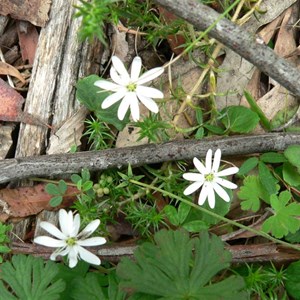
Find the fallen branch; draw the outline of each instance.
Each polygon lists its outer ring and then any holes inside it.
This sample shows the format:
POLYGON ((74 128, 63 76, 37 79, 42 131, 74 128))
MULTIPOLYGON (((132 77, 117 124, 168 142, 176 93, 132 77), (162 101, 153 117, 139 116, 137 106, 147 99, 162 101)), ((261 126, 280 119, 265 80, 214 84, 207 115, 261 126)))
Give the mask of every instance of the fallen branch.
POLYGON ((80 172, 82 168, 86 168, 92 171, 104 170, 110 168, 119 168, 129 165, 136 166, 179 160, 191 159, 196 156, 202 158, 204 157, 208 149, 214 149, 221 148, 224 156, 232 156, 271 151, 283 151, 288 145, 295 144, 300 144, 300 134, 276 133, 267 133, 269 134, 242 136, 237 136, 222 138, 207 138, 200 140, 188 140, 174 141, 162 144, 150 144, 139 146, 105 150, 101 151, 95 151, 39 156, 35 156, 20 158, 0 160, 0 183, 4 183, 13 180, 39 176, 50 176, 80 172))
POLYGON ((267 74, 283 86, 296 95, 300 97, 300 73, 298 69, 285 60, 276 55, 274 51, 267 46, 259 36, 251 34, 225 18, 220 19, 220 14, 219 14, 211 8, 200 3, 200 1, 190 0, 153 0, 158 4, 163 6, 168 10, 192 24, 199 30, 204 31, 215 22, 218 20, 216 26, 209 31, 209 35, 225 45, 256 66, 263 72, 267 74))

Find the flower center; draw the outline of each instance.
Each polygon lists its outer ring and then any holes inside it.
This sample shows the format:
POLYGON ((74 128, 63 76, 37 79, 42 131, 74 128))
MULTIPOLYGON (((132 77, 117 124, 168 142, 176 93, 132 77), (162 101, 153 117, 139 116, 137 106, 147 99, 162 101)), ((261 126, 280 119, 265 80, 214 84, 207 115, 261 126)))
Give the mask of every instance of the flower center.
POLYGON ((77 240, 74 238, 68 238, 66 241, 67 245, 70 246, 74 246, 76 244, 77 240))
POLYGON ((208 173, 210 174, 205 175, 205 180, 209 182, 212 182, 214 179, 214 174, 212 173, 208 173))
POLYGON ((133 83, 129 83, 127 86, 127 90, 130 92, 134 92, 136 90, 137 84, 133 83))

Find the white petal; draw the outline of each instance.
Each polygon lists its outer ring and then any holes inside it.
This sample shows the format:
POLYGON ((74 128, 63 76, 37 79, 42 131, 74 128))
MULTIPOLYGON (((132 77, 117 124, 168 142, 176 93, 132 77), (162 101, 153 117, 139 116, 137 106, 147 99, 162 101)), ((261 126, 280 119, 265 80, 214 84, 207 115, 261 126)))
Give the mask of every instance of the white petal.
POLYGON ((138 85, 136 89, 136 94, 137 92, 138 97, 141 96, 155 98, 164 98, 164 94, 159 90, 155 88, 143 86, 138 85))
POLYGON ((204 181, 202 182, 197 182, 199 181, 195 182, 190 185, 185 189, 183 193, 185 194, 183 195, 189 195, 193 193, 201 187, 204 181))
POLYGON ((164 72, 164 68, 160 67, 149 70, 149 71, 146 72, 138 79, 136 83, 139 85, 143 84, 152 80, 159 76, 164 72))
POLYGON ((205 167, 200 160, 195 157, 194 156, 193 162, 195 166, 201 175, 202 173, 203 175, 208 173, 205 167))
POLYGON ((118 73, 114 67, 111 67, 110 72, 110 76, 113 81, 119 85, 124 86, 128 85, 130 81, 128 79, 124 78, 121 77, 118 73))
POLYGON ((99 80, 95 82, 94 85, 104 90, 109 91, 117 91, 124 86, 121 86, 106 80, 99 80))
POLYGON ((52 224, 48 222, 41 222, 40 225, 41 229, 42 228, 52 235, 62 240, 66 239, 66 235, 63 234, 57 227, 52 224))
POLYGON ((125 88, 111 95, 106 98, 105 99, 102 103, 101 108, 104 109, 105 109, 111 106, 117 102, 124 97, 127 92, 127 91, 125 88))
POLYGON ((137 94, 139 99, 143 104, 144 105, 152 112, 154 113, 158 113, 159 109, 158 106, 155 101, 148 97, 140 96, 142 95, 137 94))
POLYGON ((211 209, 212 207, 212 210, 215 206, 215 193, 212 185, 210 183, 207 187, 208 193, 208 202, 211 209))
POLYGON ((222 178, 216 177, 214 181, 223 186, 230 189, 236 189, 237 187, 237 185, 229 181, 222 178))
POLYGON ((215 183, 214 182, 213 187, 215 191, 224 201, 229 202, 230 200, 230 198, 228 194, 219 184, 215 183))
POLYGON ((101 220, 97 219, 91 222, 83 229, 79 235, 79 236, 83 236, 87 237, 91 235, 98 227, 100 225, 100 221, 101 220))
POLYGON ((184 179, 191 181, 204 181, 204 176, 202 174, 194 173, 184 173, 183 176, 184 179))
POLYGON ((214 155, 214 158, 212 170, 213 172, 217 172, 219 168, 221 159, 221 150, 219 149, 217 149, 214 155))
POLYGON ((54 252, 51 254, 50 259, 55 261, 57 256, 64 256, 68 254, 69 253, 69 249, 68 247, 63 249, 58 249, 54 252))
POLYGON ((77 244, 81 246, 95 246, 102 245, 106 243, 106 239, 102 237, 91 237, 93 238, 84 239, 86 240, 81 240, 77 241, 77 244))
POLYGON ((136 95, 134 95, 135 99, 132 99, 130 102, 131 116, 132 114, 133 121, 137 122, 139 120, 140 116, 139 103, 137 98, 136 95))
POLYGON ((128 80, 129 82, 130 78, 129 75, 123 63, 117 56, 113 56, 112 59, 113 66, 119 74, 123 80, 128 80))
POLYGON ((66 246, 66 242, 63 240, 59 240, 46 236, 39 236, 34 239, 34 243, 35 243, 49 247, 53 247, 55 248, 62 247, 66 246))
POLYGON ((202 188, 202 189, 199 195, 198 202, 199 205, 203 205, 207 198, 209 190, 207 186, 208 185, 204 185, 202 188))
POLYGON ((138 56, 136 56, 133 60, 131 67, 131 81, 137 81, 139 77, 141 69, 142 63, 141 58, 138 56))
POLYGON ((220 171, 215 174, 216 176, 221 177, 231 175, 237 173, 239 170, 239 168, 235 167, 231 167, 220 171))
POLYGON ((78 234, 80 227, 80 216, 81 215, 77 214, 74 216, 73 229, 71 235, 71 236, 76 237, 78 234))
POLYGON ((119 108, 118 109, 118 116, 119 120, 123 120, 125 116, 130 105, 130 101, 133 93, 136 98, 135 93, 131 92, 127 92, 120 104, 119 108))
POLYGON ((75 245, 75 246, 69 248, 68 258, 69 262, 69 266, 70 268, 74 268, 77 264, 78 260, 78 254, 80 246, 75 245))
POLYGON ((95 255, 89 251, 85 249, 82 247, 78 246, 78 251, 81 258, 83 260, 91 264, 96 265, 100 265, 101 263, 100 259, 95 255))
POLYGON ((205 162, 205 166, 208 173, 210 173, 212 169, 212 151, 210 148, 207 152, 205 162))
POLYGON ((61 231, 68 237, 70 237, 73 229, 73 216, 72 211, 67 212, 66 210, 62 209, 60 209, 59 212, 59 222, 61 231))

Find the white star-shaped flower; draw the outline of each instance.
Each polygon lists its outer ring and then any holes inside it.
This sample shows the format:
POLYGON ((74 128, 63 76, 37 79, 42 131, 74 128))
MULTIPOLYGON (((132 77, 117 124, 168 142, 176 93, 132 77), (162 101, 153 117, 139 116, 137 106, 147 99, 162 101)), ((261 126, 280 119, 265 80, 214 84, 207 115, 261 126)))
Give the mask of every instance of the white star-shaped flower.
POLYGON ((205 166, 196 158, 192 159, 194 164, 199 173, 187 173, 183 174, 183 178, 190 181, 195 182, 190 185, 184 190, 184 195, 190 195, 201 187, 202 187, 199 197, 198 202, 199 205, 203 205, 206 199, 208 199, 209 206, 213 209, 215 206, 215 191, 224 201, 229 202, 230 198, 226 191, 222 187, 222 186, 229 189, 233 189, 237 188, 237 185, 220 177, 231 175, 236 173, 240 170, 236 167, 232 167, 218 171, 220 165, 221 157, 221 150, 219 149, 215 152, 214 156, 214 160, 212 162, 212 151, 213 150, 209 149, 206 155, 205 166))
POLYGON ((57 238, 57 239, 47 236, 40 236, 35 238, 34 242, 45 246, 59 248, 51 254, 50 259, 54 261, 58 255, 63 256, 68 255, 69 267, 72 268, 76 266, 79 258, 91 264, 100 265, 101 261, 98 257, 89 251, 83 248, 83 246, 95 246, 104 244, 107 241, 102 237, 95 237, 87 238, 96 230, 100 223, 100 220, 95 220, 90 223, 79 233, 80 225, 80 216, 78 213, 73 217, 72 211, 67 212, 66 210, 60 208, 59 217, 60 230, 55 226, 48 222, 41 222, 40 226, 49 233, 57 238))
POLYGON ((139 101, 154 113, 157 113, 159 109, 156 103, 152 98, 162 98, 164 97, 163 93, 159 90, 151 87, 143 86, 143 84, 152 80, 161 75, 165 70, 161 67, 157 67, 146 72, 140 76, 142 64, 141 58, 137 56, 134 58, 131 67, 131 73, 129 74, 121 60, 116 56, 112 56, 112 66, 110 70, 110 74, 111 78, 114 82, 102 79, 95 82, 94 85, 104 90, 114 92, 103 101, 101 107, 105 109, 122 100, 118 109, 118 119, 123 120, 128 109, 130 108, 132 117, 134 121, 138 121, 140 117, 139 101))

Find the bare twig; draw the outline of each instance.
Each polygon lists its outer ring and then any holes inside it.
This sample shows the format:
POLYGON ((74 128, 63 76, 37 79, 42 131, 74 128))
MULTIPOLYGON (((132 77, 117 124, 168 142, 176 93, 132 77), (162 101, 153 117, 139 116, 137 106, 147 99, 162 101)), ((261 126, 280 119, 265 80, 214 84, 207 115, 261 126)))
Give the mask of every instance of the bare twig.
POLYGON ((171 12, 184 19, 195 26, 198 29, 204 31, 215 22, 218 21, 215 27, 209 31, 209 35, 225 45, 259 68, 263 72, 267 74, 294 94, 300 97, 300 74, 299 70, 291 65, 290 63, 276 55, 273 50, 268 47, 259 36, 253 35, 238 26, 225 18, 221 19, 219 14, 211 8, 203 4, 199 1, 191 0, 153 0, 158 4, 163 6, 171 12))
POLYGON ((99 151, 84 152, 41 156, 34 156, 21 158, 9 159, 0 161, 0 183, 4 183, 13 180, 36 176, 49 176, 74 173, 80 172, 82 168, 87 168, 92 171, 103 170, 110 168, 120 168, 129 164, 133 166, 140 166, 144 164, 150 164, 178 160, 191 159, 196 156, 201 158, 204 157, 208 149, 214 149, 221 148, 224 156, 231 156, 249 154, 260 152, 273 151, 283 151, 288 145, 295 144, 300 144, 300 134, 276 133, 269 133, 269 134, 242 136, 236 136, 224 138, 211 139, 174 141, 162 144, 150 144, 139 146, 99 151))

